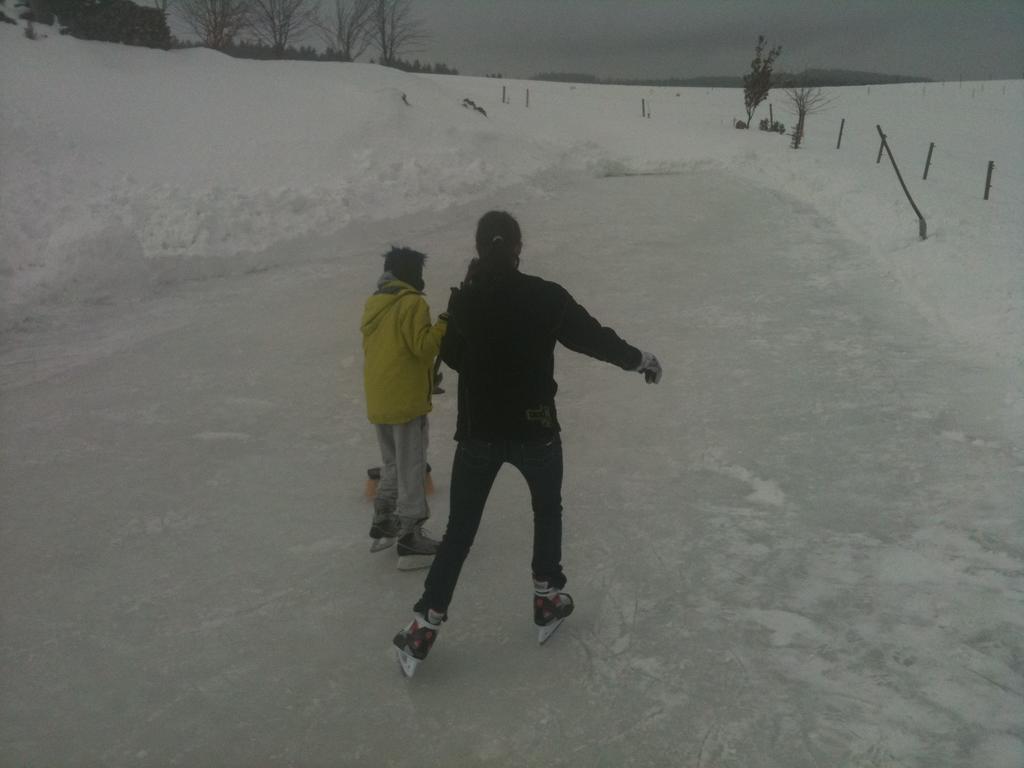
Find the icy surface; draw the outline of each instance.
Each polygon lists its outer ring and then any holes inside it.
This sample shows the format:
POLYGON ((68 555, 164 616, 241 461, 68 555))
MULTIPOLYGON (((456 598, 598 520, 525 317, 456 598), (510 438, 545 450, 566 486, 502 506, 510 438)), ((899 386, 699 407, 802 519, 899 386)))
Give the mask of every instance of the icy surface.
MULTIPOLYGON (((928 212, 945 211, 922 244, 898 197, 882 196, 868 134, 858 134, 868 163, 835 153, 832 136, 793 154, 781 138, 720 127, 738 108, 736 93, 660 93, 652 119, 639 122, 639 90, 531 85, 531 104, 468 130, 463 95, 502 115, 497 81, 408 77, 363 66, 337 80, 339 121, 350 120, 355 139, 331 138, 357 173, 321 167, 326 85, 301 66, 237 63, 206 52, 159 54, 50 38, 35 46, 1 29, 4 278, 14 312, 0 354, 0 765, 591 766, 1017 768, 1024 762, 1024 418, 1020 374, 1021 225, 1015 208, 929 188, 928 212), (524 225, 523 270, 561 281, 599 318, 663 361, 661 385, 564 351, 556 359, 566 455, 564 559, 577 612, 539 649, 529 603, 530 509, 525 485, 511 469, 501 473, 435 651, 410 682, 401 677, 388 646, 420 591, 423 573, 398 573, 392 551, 370 555, 363 480, 377 450, 364 414, 358 317, 387 243, 408 243, 429 253, 427 297, 438 308, 469 262, 474 221, 489 206, 511 209, 524 225), (243 89, 275 77, 288 115, 257 120, 243 89), (168 110, 163 161, 141 147, 175 89, 203 108, 168 110), (190 67, 234 101, 235 123, 179 73, 190 67), (181 134, 202 115, 223 142, 207 155, 181 134), (47 101, 42 85, 73 62, 81 73, 63 100, 47 101), (455 106, 405 120, 400 92, 419 108, 426 93, 446 94, 455 106), (35 129, 65 136, 67 150, 28 140, 35 129), (190 207, 211 213, 202 227, 180 218, 190 207), (282 143, 250 144, 277 124, 282 143)), ((441 396, 432 415, 435 532, 445 523, 455 398, 441 396)), ((1013 112, 976 138, 1019 159, 1020 83, 1013 112)), ((905 126, 927 114, 928 95, 908 86, 887 102, 905 126)), ((946 98, 948 135, 975 119, 965 93, 962 107, 946 98)))

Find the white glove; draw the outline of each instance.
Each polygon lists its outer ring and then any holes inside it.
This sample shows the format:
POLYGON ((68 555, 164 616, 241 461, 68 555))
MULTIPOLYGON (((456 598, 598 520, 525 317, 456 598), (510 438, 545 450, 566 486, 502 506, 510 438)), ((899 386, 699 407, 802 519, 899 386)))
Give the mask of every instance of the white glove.
POLYGON ((658 360, 654 354, 647 352, 642 352, 642 358, 640 364, 636 370, 643 374, 646 382, 656 384, 660 382, 662 375, 662 369, 658 360))

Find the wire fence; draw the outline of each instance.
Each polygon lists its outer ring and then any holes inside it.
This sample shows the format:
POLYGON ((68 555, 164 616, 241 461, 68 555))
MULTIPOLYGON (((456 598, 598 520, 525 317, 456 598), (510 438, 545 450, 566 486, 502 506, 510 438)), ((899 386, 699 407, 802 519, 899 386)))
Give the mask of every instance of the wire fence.
MULTIPOLYGON (((843 92, 842 114, 816 116, 819 130, 831 130, 833 146, 842 130, 841 152, 861 153, 866 157, 871 150, 877 162, 879 139, 874 129, 877 117, 884 120, 889 145, 898 158, 906 176, 920 189, 941 185, 946 191, 965 199, 998 201, 1024 205, 1024 132, 1019 119, 1024 92, 1024 83, 1016 81, 1008 83, 929 83, 918 89, 903 84, 901 97, 906 109, 892 110, 885 114, 871 104, 873 99, 869 89, 843 92), (918 98, 929 101, 925 104, 912 104, 918 98)), ((880 87, 875 86, 874 98, 879 96, 880 87)))
MULTIPOLYGON (((827 111, 809 116, 803 147, 818 150, 829 149, 878 163, 882 158, 876 125, 883 124, 889 147, 906 180, 916 190, 940 189, 958 200, 982 200, 1024 206, 1024 129, 1020 121, 1024 99, 1024 81, 987 81, 863 86, 822 89, 838 97, 827 111)), ((746 120, 739 88, 681 88, 583 83, 538 83, 532 93, 527 85, 500 85, 501 103, 544 109, 574 109, 573 95, 586 96, 586 103, 603 115, 624 114, 640 120, 667 119, 690 123, 707 117, 692 111, 692 102, 678 97, 698 91, 707 97, 708 108, 717 114, 716 124, 724 126, 746 120)), ((750 122, 797 122, 782 92, 775 89, 750 122)))

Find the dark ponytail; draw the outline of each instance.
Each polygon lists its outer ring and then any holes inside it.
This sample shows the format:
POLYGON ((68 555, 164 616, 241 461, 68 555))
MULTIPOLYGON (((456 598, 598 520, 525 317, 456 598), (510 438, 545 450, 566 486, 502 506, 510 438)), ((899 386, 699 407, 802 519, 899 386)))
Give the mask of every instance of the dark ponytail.
POLYGON ((518 269, 522 240, 520 227, 515 218, 505 211, 490 211, 480 218, 476 232, 476 249, 478 257, 471 266, 470 274, 466 277, 472 282, 480 282, 496 284, 518 269))

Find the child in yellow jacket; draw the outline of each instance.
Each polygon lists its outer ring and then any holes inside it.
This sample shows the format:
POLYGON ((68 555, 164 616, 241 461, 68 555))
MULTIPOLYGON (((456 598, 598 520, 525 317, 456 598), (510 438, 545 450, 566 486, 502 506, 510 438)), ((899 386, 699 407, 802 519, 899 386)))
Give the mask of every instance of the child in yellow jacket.
POLYGON ((364 383, 369 421, 374 424, 382 458, 381 475, 374 503, 374 515, 370 531, 372 552, 387 549, 397 540, 398 568, 403 570, 430 567, 439 542, 424 534, 422 526, 430 513, 424 490, 428 436, 427 415, 432 408, 433 365, 447 328, 447 317, 444 313, 432 324, 429 308, 423 295, 425 255, 412 249, 393 247, 384 257, 384 272, 378 281, 377 290, 366 302, 361 323, 364 354, 364 383))

